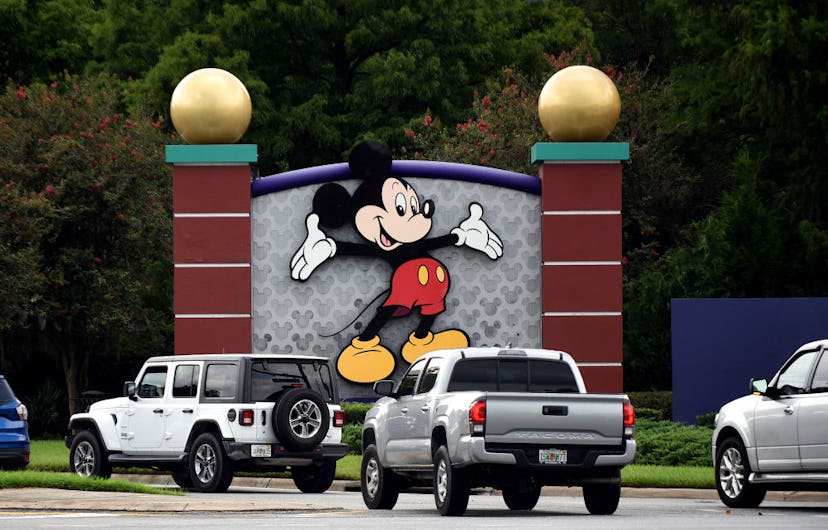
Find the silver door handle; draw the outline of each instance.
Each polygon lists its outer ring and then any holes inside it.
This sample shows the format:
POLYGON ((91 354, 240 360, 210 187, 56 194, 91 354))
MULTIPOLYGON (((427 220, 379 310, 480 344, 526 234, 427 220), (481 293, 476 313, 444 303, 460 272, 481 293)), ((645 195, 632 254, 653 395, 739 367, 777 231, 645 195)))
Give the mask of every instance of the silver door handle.
POLYGON ((792 415, 794 411, 792 407, 788 406, 786 406, 784 410, 784 413, 788 415, 792 415))
POLYGON ((402 409, 401 407, 401 413, 406 414, 408 412, 408 408, 407 407, 403 407, 402 409))
POLYGON ((421 409, 423 412, 427 412, 429 410, 429 406, 427 405, 423 405, 421 408, 421 409))

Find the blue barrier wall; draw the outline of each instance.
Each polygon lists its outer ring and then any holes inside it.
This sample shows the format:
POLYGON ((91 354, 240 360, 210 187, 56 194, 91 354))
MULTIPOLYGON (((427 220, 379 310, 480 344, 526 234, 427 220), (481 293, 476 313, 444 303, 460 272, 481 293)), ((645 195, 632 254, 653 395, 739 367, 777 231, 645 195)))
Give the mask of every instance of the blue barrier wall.
POLYGON ((717 411, 724 403, 748 393, 749 378, 754 377, 771 378, 786 359, 801 345, 807 342, 828 337, 828 298, 771 298, 767 299, 673 299, 671 315, 672 347, 673 421, 696 423, 696 416, 717 411))

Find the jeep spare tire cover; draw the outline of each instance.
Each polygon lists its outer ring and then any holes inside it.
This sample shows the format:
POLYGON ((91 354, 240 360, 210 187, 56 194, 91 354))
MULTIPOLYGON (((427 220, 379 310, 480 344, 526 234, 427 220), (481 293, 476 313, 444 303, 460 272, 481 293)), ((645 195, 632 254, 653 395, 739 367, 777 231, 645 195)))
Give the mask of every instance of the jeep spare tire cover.
POLYGON ((276 435, 282 445, 289 450, 298 451, 309 451, 319 445, 325 437, 329 428, 330 418, 328 406, 320 394, 307 388, 296 388, 288 391, 281 397, 274 407, 273 417, 273 424, 276 435))

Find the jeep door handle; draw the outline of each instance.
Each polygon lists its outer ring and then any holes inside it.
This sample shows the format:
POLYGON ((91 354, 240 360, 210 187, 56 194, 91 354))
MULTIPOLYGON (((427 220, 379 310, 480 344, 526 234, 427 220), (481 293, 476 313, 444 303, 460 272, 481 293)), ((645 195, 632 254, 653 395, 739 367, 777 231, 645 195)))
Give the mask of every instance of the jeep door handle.
POLYGON ((186 414, 192 414, 194 412, 193 409, 183 409, 182 412, 186 414))
POLYGON ((159 414, 163 413, 163 409, 154 409, 153 412, 157 414, 159 414))
POLYGON ((784 413, 787 415, 792 415, 794 412, 793 408, 789 406, 786 406, 784 410, 784 413))

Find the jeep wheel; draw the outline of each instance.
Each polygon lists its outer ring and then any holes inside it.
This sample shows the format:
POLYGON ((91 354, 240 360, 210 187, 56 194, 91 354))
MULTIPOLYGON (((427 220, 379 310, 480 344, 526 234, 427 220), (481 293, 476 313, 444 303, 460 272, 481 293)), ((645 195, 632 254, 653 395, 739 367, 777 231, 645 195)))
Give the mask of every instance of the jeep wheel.
POLYGON ((208 493, 218 493, 226 491, 233 479, 233 472, 232 463, 225 455, 221 444, 213 433, 203 433, 197 437, 192 446, 189 458, 189 470, 192 486, 195 490, 208 493))
POLYGON ((436 507, 441 515, 462 515, 466 510, 468 503, 470 492, 465 470, 460 468, 452 468, 447 446, 440 446, 434 456, 434 466, 433 489, 436 507))
POLYGON ((716 486, 718 494, 723 503, 730 507, 739 508, 755 508, 764 500, 766 489, 756 485, 748 484, 748 478, 751 472, 750 465, 744 447, 739 439, 732 437, 724 440, 717 449, 715 466, 716 470, 716 486))
POLYGON ((298 388, 287 391, 274 407, 274 422, 275 433, 279 440, 288 450, 299 451, 309 451, 319 445, 325 437, 329 428, 330 418, 328 407, 322 397, 315 391, 304 388, 298 388))
POLYGON ((376 446, 372 444, 365 449, 361 466, 361 491, 364 502, 369 509, 392 509, 398 500, 399 488, 397 479, 392 471, 383 467, 378 457, 376 446))
POLYGON ((511 510, 530 510, 534 508, 539 499, 541 491, 541 487, 537 485, 533 485, 526 489, 522 489, 516 486, 503 488, 502 495, 506 505, 511 510))
POLYGON ((190 476, 189 468, 185 467, 172 471, 172 478, 175 483, 181 488, 185 489, 189 489, 193 487, 193 482, 190 476))
POLYGON ((93 477, 109 478, 112 473, 112 468, 104 451, 96 435, 90 431, 84 430, 77 433, 72 442, 70 450, 70 471, 84 477, 93 477))
POLYGON ((320 465, 313 465, 302 467, 292 467, 291 472, 293 481, 297 488, 304 493, 321 493, 327 491, 332 484, 335 477, 336 465, 336 460, 326 460, 320 465))
POLYGON ((587 510, 594 515, 609 515, 615 512, 619 503, 621 491, 620 469, 613 469, 604 477, 606 481, 584 484, 582 488, 583 496, 587 510))

